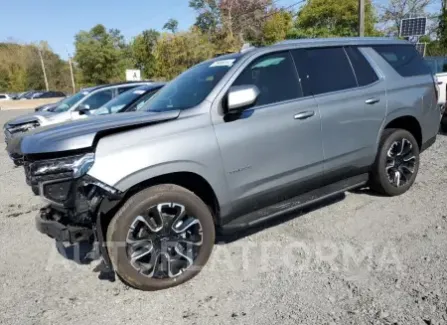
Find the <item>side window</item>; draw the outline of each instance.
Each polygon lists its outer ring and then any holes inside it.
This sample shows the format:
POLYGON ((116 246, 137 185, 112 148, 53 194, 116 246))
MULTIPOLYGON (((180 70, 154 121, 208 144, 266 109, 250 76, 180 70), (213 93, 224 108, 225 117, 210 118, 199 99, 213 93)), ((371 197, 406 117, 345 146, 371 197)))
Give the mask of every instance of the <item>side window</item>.
POLYGON ((0 99, 5 99, 7 97, 4 95, 0 95, 0 99))
POLYGON ((374 46, 375 51, 379 53, 401 76, 405 77, 409 77, 422 75, 431 74, 429 67, 425 64, 422 58, 419 53, 413 45, 388 45, 384 46, 374 46))
POLYGON ((314 95, 343 90, 357 87, 357 83, 351 65, 343 48, 339 47, 335 47, 331 48, 321 48, 307 49, 306 52, 307 62, 310 84, 310 86, 314 95))
POLYGON ((128 86, 126 87, 119 87, 118 90, 118 95, 122 94, 122 93, 132 89, 136 87, 134 86, 128 86))
POLYGON ((104 90, 96 93, 87 98, 83 103, 84 105, 88 105, 90 110, 92 110, 96 109, 100 107, 112 99, 113 95, 112 90, 104 90))
POLYGON ((297 74, 290 52, 283 52, 266 55, 256 59, 241 73, 233 84, 233 86, 248 85, 256 85, 260 91, 260 95, 255 106, 265 105, 298 98, 302 96, 301 90, 297 74))
POLYGON ((371 84, 377 81, 378 77, 376 73, 373 69, 370 64, 359 50, 358 48, 352 47, 346 47, 345 49, 348 56, 354 69, 359 86, 363 86, 371 84))

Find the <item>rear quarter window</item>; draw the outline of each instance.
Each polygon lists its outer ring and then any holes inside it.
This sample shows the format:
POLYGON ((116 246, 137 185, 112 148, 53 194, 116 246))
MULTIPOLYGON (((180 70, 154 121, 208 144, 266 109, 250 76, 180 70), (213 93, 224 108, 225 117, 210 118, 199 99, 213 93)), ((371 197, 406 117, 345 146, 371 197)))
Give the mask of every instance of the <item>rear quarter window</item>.
POLYGON ((384 58, 394 69, 399 74, 404 77, 409 77, 432 74, 427 64, 423 60, 419 53, 413 45, 388 45, 384 46, 373 46, 374 50, 384 58))

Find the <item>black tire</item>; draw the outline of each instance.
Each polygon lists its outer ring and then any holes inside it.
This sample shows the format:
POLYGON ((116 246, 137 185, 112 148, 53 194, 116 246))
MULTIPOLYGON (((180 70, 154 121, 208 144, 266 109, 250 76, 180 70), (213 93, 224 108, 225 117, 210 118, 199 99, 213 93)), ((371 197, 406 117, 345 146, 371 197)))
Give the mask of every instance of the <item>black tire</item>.
POLYGON ((134 288, 147 291, 161 290, 179 285, 191 279, 199 273, 210 257, 215 241, 215 227, 212 214, 207 206, 200 198, 190 191, 180 186, 169 184, 162 184, 141 191, 129 198, 113 218, 110 223, 106 234, 108 251, 113 265, 117 274, 122 281, 134 288), (136 217, 145 211, 150 207, 165 202, 174 202, 183 205, 186 211, 200 221, 202 232, 202 243, 192 265, 184 270, 181 274, 175 277, 156 278, 143 275, 132 266, 128 256, 126 245, 118 245, 115 243, 125 243, 130 228, 136 217))
POLYGON ((390 196, 397 196, 406 192, 413 184, 416 178, 418 172, 420 160, 419 159, 419 146, 413 135, 408 131, 401 129, 385 129, 380 140, 378 153, 374 164, 372 170, 370 178, 370 183, 371 189, 383 195, 390 196), (387 158, 388 152, 395 141, 400 141, 404 139, 408 140, 412 146, 412 154, 415 158, 413 172, 404 185, 398 186, 393 185, 390 180, 386 170, 387 158))
POLYGON ((31 187, 33 192, 36 196, 40 195, 39 188, 38 186, 34 185, 32 186, 31 187))
POLYGON ((447 118, 443 118, 443 120, 441 120, 440 127, 441 127, 441 131, 444 133, 447 133, 447 118))

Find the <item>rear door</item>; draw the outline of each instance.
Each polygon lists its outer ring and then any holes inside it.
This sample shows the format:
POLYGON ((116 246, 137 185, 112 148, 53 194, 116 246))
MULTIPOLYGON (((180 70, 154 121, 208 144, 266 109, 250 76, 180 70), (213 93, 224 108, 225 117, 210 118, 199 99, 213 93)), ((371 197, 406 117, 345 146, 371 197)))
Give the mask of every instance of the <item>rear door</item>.
POLYGON ((321 116, 321 123, 324 157, 325 161, 324 168, 326 181, 331 182, 351 176, 362 173, 374 160, 377 135, 386 112, 386 88, 384 80, 380 79, 360 50, 355 47, 326 47, 295 51, 295 60, 298 64, 300 69, 306 71, 307 89, 313 94, 318 105, 321 116))

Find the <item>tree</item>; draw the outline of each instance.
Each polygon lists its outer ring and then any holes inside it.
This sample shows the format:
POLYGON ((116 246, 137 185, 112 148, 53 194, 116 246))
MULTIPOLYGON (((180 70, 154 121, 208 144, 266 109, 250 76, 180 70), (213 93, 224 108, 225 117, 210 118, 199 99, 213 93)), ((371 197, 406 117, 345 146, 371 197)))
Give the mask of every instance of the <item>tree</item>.
POLYGON ((220 12, 217 0, 189 0, 189 6, 198 12, 198 16, 196 18, 195 26, 199 28, 203 32, 207 33, 211 32, 215 32, 217 27, 220 22, 220 12))
POLYGON ((176 34, 162 34, 158 40, 154 53, 156 64, 156 77, 162 79, 172 79, 182 72, 194 65, 212 57, 215 53, 213 45, 209 42, 207 37, 197 28, 192 28, 190 31, 176 34))
MULTIPOLYGON (((45 85, 39 55, 36 45, 32 44, 0 43, 0 92, 8 91, 17 92, 31 89, 40 90, 45 89, 45 85)), ((69 69, 68 64, 52 51, 46 42, 41 42, 39 46, 44 61, 50 89, 53 90, 60 90, 66 92, 70 91, 71 87, 69 69)))
POLYGON ((291 12, 282 11, 278 11, 268 18, 263 27, 262 34, 262 45, 269 45, 286 39, 290 32, 293 27, 293 18, 291 12))
POLYGON ((273 8, 273 0, 190 0, 189 4, 191 8, 195 9, 198 14, 195 25, 203 32, 212 32, 211 41, 217 44, 221 40, 225 40, 231 47, 242 44, 245 41, 256 41, 260 39, 264 22, 264 18, 273 8))
POLYGON ((178 28, 178 21, 174 19, 169 19, 168 21, 163 27, 164 30, 168 30, 172 32, 174 35, 177 32, 178 28))
POLYGON ((144 31, 134 39, 130 46, 132 55, 135 63, 136 68, 140 69, 144 77, 148 78, 152 78, 154 76, 156 67, 156 60, 154 54, 154 50, 156 46, 160 33, 153 29, 144 31))
MULTIPOLYGON (((298 14, 296 25, 297 31, 294 32, 302 37, 315 37, 358 36, 358 0, 313 0, 308 2, 303 7, 298 14)), ((375 28, 375 24, 377 20, 374 8, 370 0, 365 0, 365 36, 373 36, 378 34, 375 28)))
POLYGON ((437 34, 440 46, 444 49, 444 54, 447 54, 447 0, 443 0, 442 3, 441 12, 439 18, 439 23, 437 31, 437 34))
POLYGON ((123 61, 125 57, 126 46, 124 39, 119 30, 113 29, 107 31, 103 25, 100 24, 95 26, 89 31, 80 31, 75 37, 75 46, 76 50, 75 59, 79 67, 82 72, 83 80, 86 84, 99 84, 122 79, 124 75, 123 66, 123 61))
POLYGON ((389 0, 387 4, 379 6, 381 12, 380 17, 380 21, 385 24, 384 30, 387 35, 394 36, 398 35, 400 28, 401 21, 403 18, 407 18, 411 15, 416 16, 424 15, 428 5, 433 1, 431 0, 389 0))

